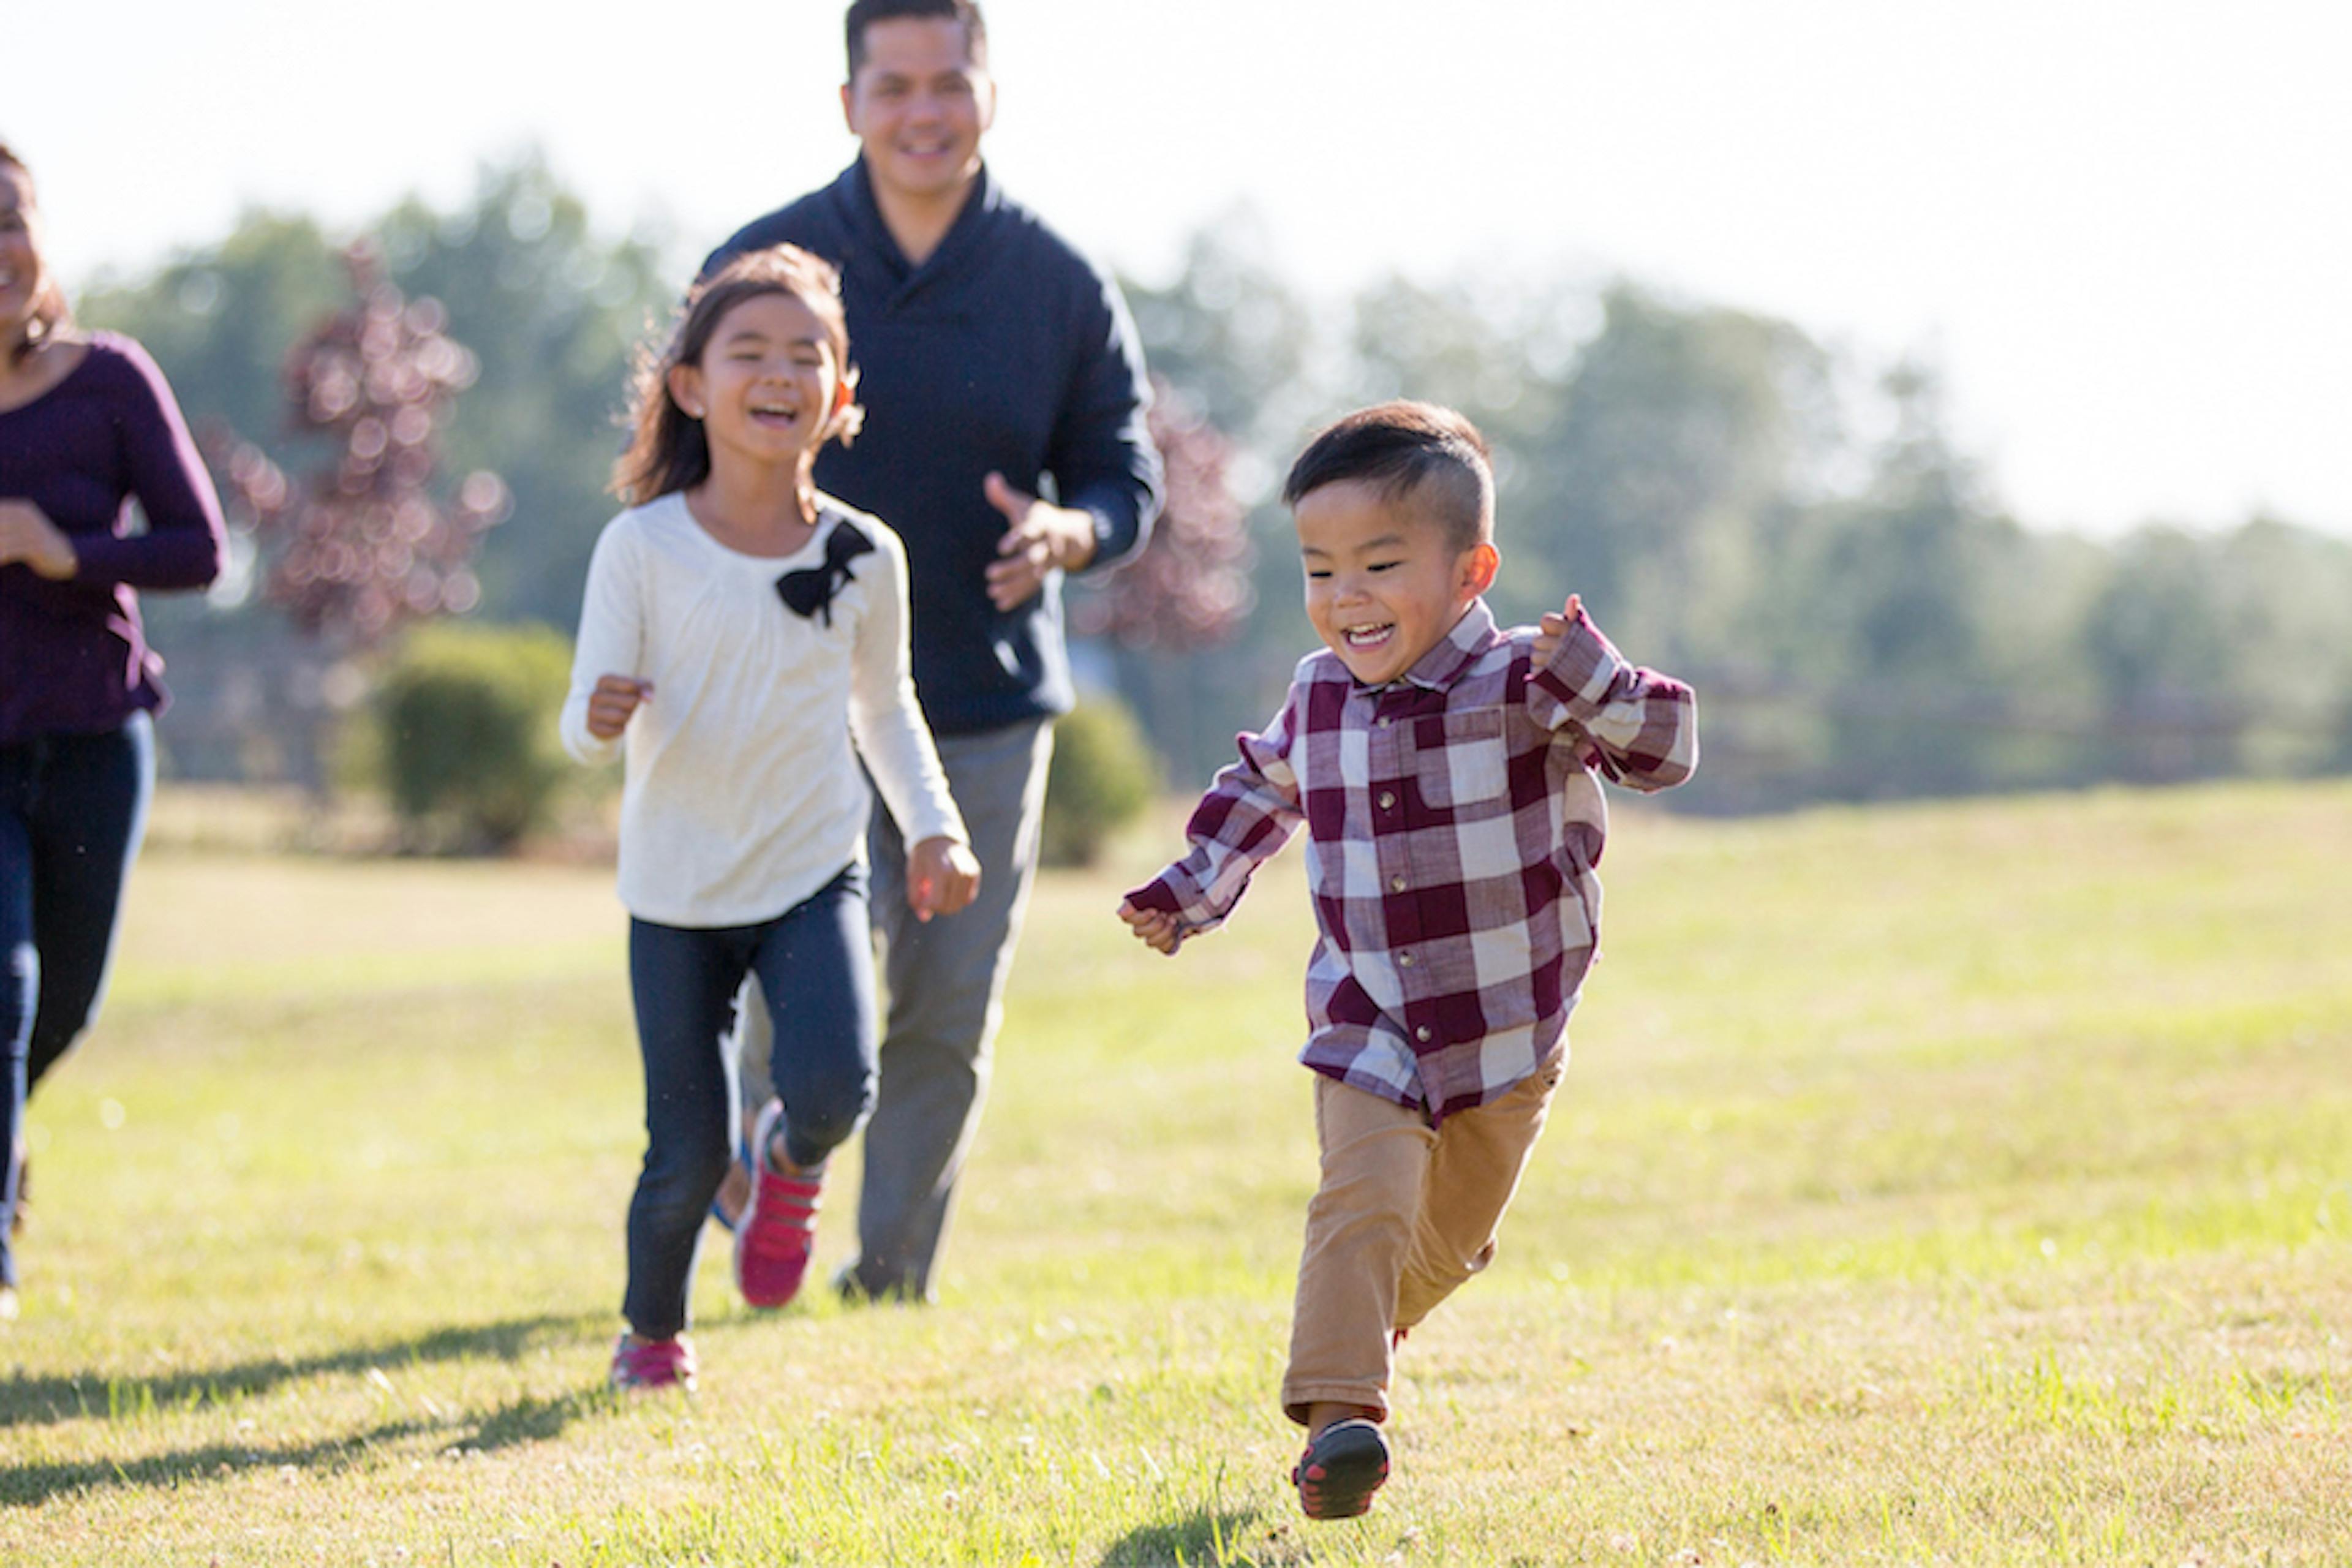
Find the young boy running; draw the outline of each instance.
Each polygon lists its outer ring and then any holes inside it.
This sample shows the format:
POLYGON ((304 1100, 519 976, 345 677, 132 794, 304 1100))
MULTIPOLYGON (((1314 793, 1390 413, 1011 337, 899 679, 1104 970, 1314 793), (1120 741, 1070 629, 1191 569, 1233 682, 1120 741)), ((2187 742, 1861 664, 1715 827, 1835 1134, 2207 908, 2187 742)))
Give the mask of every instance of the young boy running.
POLYGON ((1188 824, 1191 853, 1127 897, 1118 912, 1140 940, 1163 953, 1223 921, 1261 865, 1304 823, 1319 937, 1307 972, 1310 1032, 1300 1059, 1314 1071, 1322 1171, 1307 1215, 1282 1405, 1309 1437, 1293 1478, 1307 1518, 1340 1519, 1366 1512, 1390 1466, 1382 1433, 1395 1342, 1496 1254, 1496 1236, 1566 1063, 1565 1026, 1597 948, 1605 779, 1646 792, 1683 783, 1696 764, 1696 709, 1688 686, 1625 662, 1571 597, 1536 628, 1498 629, 1482 596, 1496 579, 1492 476, 1483 437, 1457 413, 1400 401, 1349 414, 1313 439, 1285 484, 1301 547, 1308 616, 1325 647, 1298 665, 1284 706, 1263 733, 1239 737, 1240 760, 1221 772, 1188 824))

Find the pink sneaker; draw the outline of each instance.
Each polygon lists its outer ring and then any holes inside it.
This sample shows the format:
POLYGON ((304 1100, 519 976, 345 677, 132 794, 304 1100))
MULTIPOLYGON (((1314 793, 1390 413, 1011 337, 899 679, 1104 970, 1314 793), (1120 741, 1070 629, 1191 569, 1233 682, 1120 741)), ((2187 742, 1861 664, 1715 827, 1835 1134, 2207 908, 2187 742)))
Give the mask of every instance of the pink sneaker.
POLYGON ((696 1389, 697 1361, 690 1342, 682 1335, 664 1340, 643 1340, 625 1333, 617 1341, 607 1381, 613 1389, 626 1392, 653 1392, 678 1386, 690 1393, 696 1389))
POLYGON ((811 1260, 823 1181, 822 1172, 785 1177, 772 1170, 770 1156, 772 1137, 782 1115, 781 1103, 772 1100, 761 1114, 751 1140, 754 1177, 751 1195, 736 1229, 733 1263, 736 1283, 746 1303, 757 1309, 777 1309, 789 1303, 801 1289, 811 1260))

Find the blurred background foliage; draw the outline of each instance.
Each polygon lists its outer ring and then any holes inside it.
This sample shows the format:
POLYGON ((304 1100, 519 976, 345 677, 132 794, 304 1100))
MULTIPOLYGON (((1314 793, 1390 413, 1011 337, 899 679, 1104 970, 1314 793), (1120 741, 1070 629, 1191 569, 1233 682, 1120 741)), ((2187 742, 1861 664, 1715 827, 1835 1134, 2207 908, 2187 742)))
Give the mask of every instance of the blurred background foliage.
MULTIPOLYGON (((1527 620, 1577 591, 1621 648, 1700 687, 1707 765, 1675 805, 1727 812, 1835 801, 2352 768, 2352 539, 2261 515, 2218 531, 2152 521, 2120 539, 2092 539, 2004 510, 1996 479, 1951 440, 1932 363, 1865 364, 1791 323, 1615 279, 1387 277, 1339 302, 1309 300, 1282 272, 1248 212, 1206 225, 1171 279, 1125 282, 1163 397, 1154 423, 1178 476, 1173 516, 1144 563, 1072 587, 1080 668, 1097 700, 1131 707, 1171 786, 1191 788, 1230 755, 1234 731, 1264 722, 1312 637, 1300 609, 1295 545, 1276 494, 1286 464, 1315 426, 1360 402, 1411 395, 1462 408, 1496 446, 1505 569, 1494 600, 1505 620, 1527 620)), ((129 331, 154 352, 211 450, 242 439, 291 475, 338 460, 289 417, 289 355, 352 300, 348 247, 362 239, 407 300, 433 301, 478 374, 438 424, 441 470, 499 478, 511 510, 479 539, 476 620, 571 629, 596 531, 617 508, 605 491, 632 348, 667 321, 697 237, 604 230, 540 157, 486 166, 471 201, 451 212, 405 201, 359 236, 329 234, 307 216, 260 210, 143 277, 101 279, 76 301, 85 323, 129 331)), ((256 588, 264 542, 245 534, 231 577, 211 596, 150 606, 179 704, 163 734, 170 768, 193 778, 305 777, 303 704, 358 712, 396 653, 321 659, 256 588)))
POLYGON ((530 834, 551 824, 561 795, 583 779, 560 743, 559 717, 569 682, 571 641, 545 625, 460 624, 423 626, 405 637, 376 684, 359 733, 373 738, 377 776, 401 825, 404 847, 497 853, 513 849, 530 834))

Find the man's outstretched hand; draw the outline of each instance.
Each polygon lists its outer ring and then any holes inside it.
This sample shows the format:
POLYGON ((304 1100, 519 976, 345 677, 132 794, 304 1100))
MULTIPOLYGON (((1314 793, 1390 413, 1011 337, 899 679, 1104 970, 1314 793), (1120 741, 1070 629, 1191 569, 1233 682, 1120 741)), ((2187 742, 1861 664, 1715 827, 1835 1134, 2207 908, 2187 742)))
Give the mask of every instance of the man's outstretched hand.
POLYGON ((1035 596, 1052 571, 1076 572, 1090 563, 1097 544, 1093 515, 1082 510, 1055 505, 1013 487, 1000 473, 991 472, 982 482, 987 500, 1007 518, 1009 528, 999 544, 998 558, 986 570, 986 588, 992 605, 1000 612, 1008 611, 1035 596))

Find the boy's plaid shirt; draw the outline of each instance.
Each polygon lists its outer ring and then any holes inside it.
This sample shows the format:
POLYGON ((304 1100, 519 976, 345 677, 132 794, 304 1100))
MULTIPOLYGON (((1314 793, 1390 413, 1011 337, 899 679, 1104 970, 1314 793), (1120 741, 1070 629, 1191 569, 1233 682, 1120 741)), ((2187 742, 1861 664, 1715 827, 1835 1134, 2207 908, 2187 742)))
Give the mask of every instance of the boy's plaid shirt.
POLYGON ((1299 663, 1284 707, 1263 734, 1239 736, 1240 760, 1221 772, 1187 826, 1192 852, 1129 897, 1139 908, 1173 912, 1186 934, 1216 927, 1239 900, 1255 869, 1304 822, 1310 840, 1308 875, 1320 935, 1308 967, 1305 996, 1312 1029, 1300 1058, 1312 1068, 1439 1119, 1495 1099, 1536 1071, 1559 1041, 1597 946, 1606 813, 1599 778, 1650 792, 1688 778, 1697 760, 1695 699, 1687 685, 1628 663, 1580 613, 1543 669, 1533 668, 1534 627, 1500 631, 1482 599, 1398 682, 1361 688, 1328 649, 1299 663))

